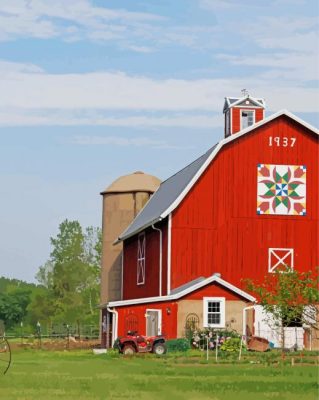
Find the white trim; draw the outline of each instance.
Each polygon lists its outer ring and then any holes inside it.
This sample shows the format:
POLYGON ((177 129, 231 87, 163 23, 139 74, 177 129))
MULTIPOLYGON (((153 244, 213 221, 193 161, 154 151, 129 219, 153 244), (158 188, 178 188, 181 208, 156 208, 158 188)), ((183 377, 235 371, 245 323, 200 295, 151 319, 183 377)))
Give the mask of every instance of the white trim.
POLYGON ((160 241, 159 246, 159 296, 162 296, 162 230, 158 228, 155 227, 153 223, 152 227, 154 231, 155 230, 159 232, 160 241))
MULTIPOLYGON (((111 310, 108 306, 106 310, 114 315, 114 318, 112 318, 112 348, 114 344, 114 343, 118 336, 118 312, 115 310, 111 310)), ((108 332, 107 333, 108 335, 108 332)))
MULTIPOLYGON (((128 300, 118 301, 114 301, 107 303, 108 307, 118 307, 122 306, 138 304, 156 302, 160 302, 167 301, 176 300, 188 294, 209 284, 215 282, 228 289, 249 301, 254 302, 256 301, 255 297, 254 297, 240 289, 216 275, 213 275, 208 278, 189 287, 177 293, 172 295, 168 295, 160 297, 159 296, 153 297, 132 299, 128 300)), ((102 305, 100 307, 102 308, 106 305, 102 305)))
POLYGON ((137 275, 136 280, 138 287, 139 285, 143 285, 145 284, 146 266, 146 235, 145 231, 138 233, 138 237, 137 246, 138 247, 137 254, 137 275), (140 262, 144 260, 144 267, 143 265, 142 275, 143 281, 139 282, 140 270, 140 262), (144 257, 139 258, 139 254, 142 250, 143 251, 142 253, 144 257), (142 249, 141 247, 141 243, 140 239, 143 235, 142 244, 142 249))
POLYGON ((319 130, 294 115, 286 110, 282 110, 278 112, 237 133, 230 136, 220 141, 211 154, 186 187, 183 191, 171 205, 161 214, 160 218, 164 218, 176 208, 181 202, 199 178, 219 152, 223 146, 235 140, 260 127, 281 116, 284 115, 290 118, 312 131, 319 136, 319 130))
POLYGON ((257 106, 264 108, 265 106, 265 105, 261 103, 255 98, 249 95, 246 95, 239 99, 235 102, 230 105, 229 107, 232 107, 240 105, 241 102, 246 100, 248 99, 252 101, 257 106))
POLYGON ((244 308, 243 309, 243 328, 242 330, 244 338, 245 344, 247 341, 247 336, 246 338, 247 332, 247 318, 246 311, 251 309, 255 309, 255 306, 248 306, 244 308))
POLYGON ((170 295, 171 289, 171 249, 172 229, 172 214, 171 212, 168 216, 168 231, 167 250, 167 295, 170 295))
POLYGON ((225 327, 225 302, 225 297, 203 297, 203 327, 217 328, 221 328, 225 327), (219 302, 220 304, 220 323, 216 324, 209 324, 208 321, 208 302, 219 302))
POLYGON ((146 322, 145 331, 146 336, 148 336, 147 331, 147 312, 150 311, 156 311, 158 314, 158 331, 157 335, 161 335, 162 331, 162 310, 160 309, 146 309, 145 314, 145 324, 146 322))
POLYGON ((234 109, 230 108, 230 130, 229 134, 230 133, 227 137, 230 137, 233 133, 233 110, 234 109))
POLYGON ((256 116, 255 109, 252 109, 247 107, 247 110, 242 110, 242 106, 240 109, 240 130, 244 129, 242 127, 242 113, 245 112, 251 111, 253 114, 253 124, 251 125, 249 125, 249 127, 255 124, 256 120, 256 116))
POLYGON ((294 271, 294 249, 292 248, 269 248, 268 251, 268 272, 271 273, 275 273, 276 268, 281 265, 283 266, 287 265, 283 262, 287 257, 291 256, 291 262, 290 269, 294 271), (271 263, 271 255, 272 255, 278 259, 276 260, 278 260, 276 264, 272 266, 271 263), (285 255, 281 257, 276 254, 276 251, 286 251, 285 255))
POLYGON ((121 274, 122 272, 121 281, 121 299, 123 299, 123 292, 124 276, 124 246, 122 246, 122 252, 121 269, 121 274))

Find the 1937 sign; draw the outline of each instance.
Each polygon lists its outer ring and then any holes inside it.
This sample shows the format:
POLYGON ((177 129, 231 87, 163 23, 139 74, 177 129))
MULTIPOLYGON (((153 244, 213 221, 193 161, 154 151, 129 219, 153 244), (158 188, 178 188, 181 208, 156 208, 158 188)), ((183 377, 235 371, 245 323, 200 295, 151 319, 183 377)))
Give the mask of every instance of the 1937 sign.
POLYGON ((296 138, 294 137, 289 137, 291 138, 284 136, 285 137, 275 136, 276 137, 270 136, 269 139, 269 146, 286 147, 294 147, 296 140, 296 138))

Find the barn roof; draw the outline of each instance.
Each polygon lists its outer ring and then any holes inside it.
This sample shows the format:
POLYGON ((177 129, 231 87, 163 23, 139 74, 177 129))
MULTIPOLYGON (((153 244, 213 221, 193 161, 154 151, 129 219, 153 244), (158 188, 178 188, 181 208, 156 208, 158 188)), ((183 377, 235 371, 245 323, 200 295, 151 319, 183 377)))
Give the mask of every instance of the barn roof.
POLYGON ((187 185, 202 166, 211 154, 216 146, 215 145, 200 157, 172 176, 162 183, 159 188, 154 194, 149 201, 124 232, 120 235, 119 240, 122 240, 133 235, 135 233, 159 221, 161 215, 176 199, 183 191, 187 185))
POLYGON ((214 274, 207 278, 199 278, 192 281, 173 290, 170 295, 142 298, 132 299, 126 300, 112 301, 108 303, 99 305, 102 308, 107 306, 110 307, 117 307, 129 305, 148 303, 157 302, 170 301, 177 300, 197 290, 202 288, 211 283, 216 283, 249 301, 254 302, 256 301, 256 298, 246 292, 242 290, 230 283, 222 279, 219 274, 214 274))
POLYGON ((198 179, 218 153, 224 145, 237 139, 283 115, 293 120, 319 136, 319 130, 286 110, 282 110, 241 131, 222 140, 193 162, 163 182, 148 202, 124 232, 119 236, 118 241, 124 240, 167 217, 181 202, 198 179))

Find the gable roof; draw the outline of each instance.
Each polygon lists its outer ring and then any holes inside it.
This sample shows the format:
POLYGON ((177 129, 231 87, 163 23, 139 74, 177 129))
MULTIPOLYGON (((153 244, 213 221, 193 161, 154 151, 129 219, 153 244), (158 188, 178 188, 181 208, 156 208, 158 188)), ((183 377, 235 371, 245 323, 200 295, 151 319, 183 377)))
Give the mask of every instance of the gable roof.
POLYGON ((237 133, 222 140, 193 162, 180 171, 163 182, 148 202, 124 232, 119 236, 118 241, 124 240, 167 217, 181 202, 205 170, 221 149, 225 145, 247 134, 277 118, 283 115, 293 120, 319 136, 319 130, 286 110, 282 110, 237 133))
POLYGON ((126 300, 116 301, 112 301, 104 305, 99 306, 104 308, 107 304, 108 307, 115 307, 138 304, 155 302, 170 301, 179 299, 209 284, 214 282, 235 293, 248 301, 255 302, 256 298, 240 289, 228 282, 222 279, 219 274, 215 274, 207 278, 198 278, 190 282, 175 289, 170 295, 145 298, 141 298, 126 300))
POLYGON ((244 102, 246 100, 248 100, 256 106, 260 107, 265 108, 265 100, 261 98, 255 98, 249 95, 247 95, 240 98, 226 97, 225 96, 225 101, 223 109, 224 114, 225 112, 225 111, 231 107, 237 106, 244 102))
POLYGON ((210 155, 216 146, 216 145, 200 157, 169 178, 161 184, 158 190, 153 195, 133 221, 118 239, 121 240, 127 238, 149 226, 159 221, 161 215, 176 199, 183 191, 189 182, 202 166, 210 155))

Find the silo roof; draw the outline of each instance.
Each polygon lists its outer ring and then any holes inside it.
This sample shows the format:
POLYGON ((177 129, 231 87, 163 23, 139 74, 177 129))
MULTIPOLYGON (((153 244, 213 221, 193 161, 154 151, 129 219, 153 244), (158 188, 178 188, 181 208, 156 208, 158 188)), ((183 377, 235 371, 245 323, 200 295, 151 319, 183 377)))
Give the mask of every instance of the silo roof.
POLYGON ((161 182, 157 177, 147 174, 141 171, 137 171, 131 174, 122 176, 117 179, 110 185, 106 189, 101 192, 101 194, 114 193, 143 192, 149 192, 153 193, 157 190, 161 182))

